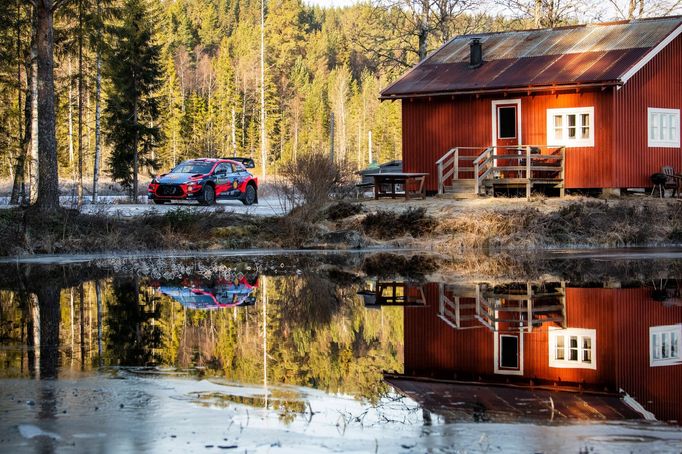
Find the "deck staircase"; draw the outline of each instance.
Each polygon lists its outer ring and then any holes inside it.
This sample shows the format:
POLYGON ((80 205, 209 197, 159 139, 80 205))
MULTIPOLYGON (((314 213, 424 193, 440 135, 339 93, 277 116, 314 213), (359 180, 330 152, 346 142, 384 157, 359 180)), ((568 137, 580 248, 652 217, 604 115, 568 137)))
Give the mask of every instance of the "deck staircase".
POLYGON ((472 198, 484 195, 493 195, 501 189, 518 189, 525 190, 526 197, 529 198, 533 189, 537 187, 558 189, 562 198, 564 194, 565 157, 565 147, 554 147, 526 145, 522 146, 493 146, 483 149, 472 147, 457 147, 450 150, 436 162, 438 170, 438 194, 457 198, 472 198))
POLYGON ((439 288, 439 318, 456 330, 483 328, 496 332, 517 332, 521 330, 530 332, 546 323, 561 327, 566 327, 566 313, 565 282, 545 284, 523 283, 504 286, 493 286, 486 284, 456 285, 441 284, 439 288))

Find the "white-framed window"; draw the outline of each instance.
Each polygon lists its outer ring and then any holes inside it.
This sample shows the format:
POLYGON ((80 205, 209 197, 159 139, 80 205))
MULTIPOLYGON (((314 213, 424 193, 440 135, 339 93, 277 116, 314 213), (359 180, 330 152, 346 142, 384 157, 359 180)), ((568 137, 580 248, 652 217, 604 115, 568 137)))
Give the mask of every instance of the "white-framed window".
POLYGON ((582 147, 594 147, 594 131, 595 127, 594 118, 594 107, 547 109, 547 143, 551 146, 582 147))
POLYGON ((664 366, 678 364, 682 364, 681 349, 682 351, 682 325, 669 325, 665 326, 658 326, 650 327, 649 331, 650 343, 650 366, 664 366))
POLYGON ((648 147, 671 147, 676 148, 680 147, 680 109, 648 108, 648 147))
POLYGON ((596 330, 592 329, 580 329, 572 328, 566 329, 550 328, 549 333, 549 366, 556 368, 573 368, 596 369, 596 330))

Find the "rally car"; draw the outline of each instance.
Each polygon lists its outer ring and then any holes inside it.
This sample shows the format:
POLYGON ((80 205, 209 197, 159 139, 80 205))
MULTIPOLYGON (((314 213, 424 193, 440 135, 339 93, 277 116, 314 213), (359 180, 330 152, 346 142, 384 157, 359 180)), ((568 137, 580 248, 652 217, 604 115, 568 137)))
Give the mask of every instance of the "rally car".
POLYGON ((246 158, 202 158, 185 161, 178 165, 169 172, 153 178, 148 188, 148 198, 158 204, 162 204, 176 200, 194 200, 203 205, 211 205, 217 200, 239 200, 247 206, 258 202, 258 183, 257 178, 247 171, 245 165, 253 168, 253 160, 246 158))

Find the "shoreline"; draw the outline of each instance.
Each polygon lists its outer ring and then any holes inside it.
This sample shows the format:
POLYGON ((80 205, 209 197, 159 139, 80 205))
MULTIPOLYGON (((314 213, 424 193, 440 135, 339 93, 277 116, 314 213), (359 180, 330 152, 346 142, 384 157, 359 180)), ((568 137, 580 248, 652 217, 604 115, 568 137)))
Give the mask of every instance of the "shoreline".
POLYGON ((114 214, 91 214, 65 209, 48 218, 40 217, 29 209, 15 208, 0 210, 0 259, 5 262, 20 258, 86 254, 146 255, 191 254, 263 254, 276 255, 278 251, 360 251, 416 250, 455 257, 467 253, 496 254, 503 253, 533 255, 556 251, 591 251, 619 248, 682 248, 682 200, 644 198, 600 199, 581 197, 568 197, 564 199, 537 198, 530 201, 500 198, 465 201, 431 198, 421 201, 384 201, 336 202, 316 211, 305 207, 283 216, 257 216, 221 211, 196 211, 180 206, 165 213, 130 216, 114 214))

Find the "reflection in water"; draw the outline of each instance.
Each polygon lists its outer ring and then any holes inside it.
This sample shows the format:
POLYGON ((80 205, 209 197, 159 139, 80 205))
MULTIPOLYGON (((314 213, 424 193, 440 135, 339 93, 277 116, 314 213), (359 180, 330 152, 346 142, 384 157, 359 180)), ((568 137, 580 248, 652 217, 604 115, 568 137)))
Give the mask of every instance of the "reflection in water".
MULTIPOLYGON (((12 319, 11 325, 3 325, 3 337, 19 348, 0 351, 3 361, 0 376, 30 376, 35 369, 38 376, 55 377, 60 370, 90 369, 105 366, 141 366, 172 367, 204 376, 217 376, 236 382, 255 384, 284 384, 308 386, 328 391, 346 393, 375 402, 389 391, 381 377, 384 370, 399 370, 402 366, 402 313, 399 309, 377 312, 365 310, 354 279, 335 271, 259 277, 257 273, 231 271, 208 277, 174 274, 168 279, 121 275, 82 283, 84 299, 79 298, 79 284, 61 289, 53 283, 47 287, 54 304, 35 304, 40 309, 31 313, 30 298, 21 306, 13 303, 19 293, 5 292, 2 299, 3 318, 12 319)), ((40 290, 37 299, 46 298, 40 290)))
POLYGON ((399 282, 397 281, 385 282, 378 281, 368 289, 363 290, 357 293, 362 296, 366 307, 371 308, 379 308, 385 306, 399 306, 406 307, 414 305, 420 306, 426 304, 425 297, 423 291, 423 286, 419 284, 412 284, 408 282, 399 282))
POLYGON ((219 279, 210 287, 199 288, 185 285, 181 286, 174 286, 170 285, 160 286, 158 290, 161 294, 168 296, 179 302, 184 307, 190 309, 201 309, 205 310, 254 305, 256 300, 253 294, 258 285, 257 274, 249 279, 246 275, 240 273, 238 274, 230 274, 229 276, 219 279))
POLYGON ((661 288, 642 287, 624 288, 619 284, 581 286, 573 283, 514 283, 503 285, 430 283, 425 288, 428 304, 424 308, 405 308, 405 374, 389 376, 389 381, 434 410, 456 419, 494 419, 501 414, 509 420, 523 416, 535 420, 651 418, 675 422, 682 422, 682 392, 670 383, 682 383, 682 359, 680 355, 680 333, 682 329, 682 308, 677 302, 677 281, 669 281, 663 292, 671 297, 661 298, 661 288))
POLYGON ((414 423, 414 401, 421 405, 418 422, 426 433, 443 422, 529 422, 547 424, 579 420, 657 419, 677 423, 682 420, 682 321, 682 307, 678 282, 674 279, 629 283, 612 279, 605 283, 553 280, 496 283, 437 280, 417 281, 406 279, 376 280, 350 268, 321 267, 282 274, 249 271, 246 266, 226 267, 212 274, 184 265, 181 273, 120 273, 93 275, 81 280, 73 269, 62 272, 70 278, 52 278, 0 290, 0 336, 4 347, 0 352, 0 378, 40 378, 36 419, 49 422, 60 418, 60 398, 51 386, 82 371, 121 372, 120 365, 140 375, 186 374, 233 386, 230 392, 218 388, 186 393, 182 400, 202 407, 270 411, 286 426, 300 419, 310 422, 318 409, 310 408, 310 387, 330 395, 352 396, 370 405, 407 396, 412 409, 408 419, 414 423), (239 393, 241 385, 252 384, 250 393, 239 393))

